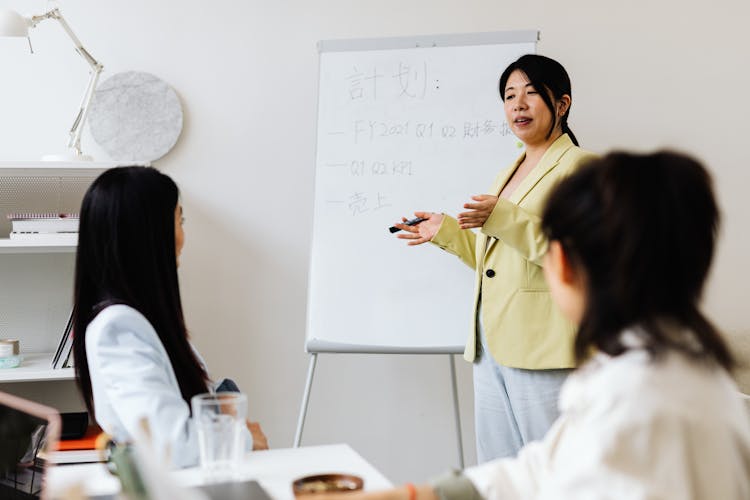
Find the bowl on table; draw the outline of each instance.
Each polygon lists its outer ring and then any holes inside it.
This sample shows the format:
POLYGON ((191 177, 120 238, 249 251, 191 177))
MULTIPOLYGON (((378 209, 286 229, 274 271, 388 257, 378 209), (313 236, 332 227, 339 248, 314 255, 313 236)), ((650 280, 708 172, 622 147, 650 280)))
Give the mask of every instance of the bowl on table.
POLYGON ((347 474, 329 473, 308 476, 293 480, 292 487, 295 497, 323 493, 351 492, 363 489, 363 479, 357 476, 347 474))

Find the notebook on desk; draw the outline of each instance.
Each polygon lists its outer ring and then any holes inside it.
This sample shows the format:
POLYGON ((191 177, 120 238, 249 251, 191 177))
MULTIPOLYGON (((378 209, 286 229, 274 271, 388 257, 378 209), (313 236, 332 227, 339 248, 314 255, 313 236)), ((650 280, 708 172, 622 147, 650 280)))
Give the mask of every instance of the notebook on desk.
MULTIPOLYGON (((272 500, 268 494, 260 485, 257 481, 253 480, 248 481, 211 484, 191 488, 199 491, 205 495, 209 500, 272 500)), ((117 500, 118 495, 100 495, 90 497, 90 500, 117 500)))
POLYGON ((45 499, 45 478, 47 467, 43 461, 38 460, 37 456, 41 451, 55 448, 59 439, 61 426, 59 413, 55 409, 0 392, 0 465, 0 500, 24 500, 45 499))
POLYGON ((271 498, 256 480, 249 480, 247 481, 222 483, 203 485, 195 488, 202 492, 212 500, 271 500, 271 498))

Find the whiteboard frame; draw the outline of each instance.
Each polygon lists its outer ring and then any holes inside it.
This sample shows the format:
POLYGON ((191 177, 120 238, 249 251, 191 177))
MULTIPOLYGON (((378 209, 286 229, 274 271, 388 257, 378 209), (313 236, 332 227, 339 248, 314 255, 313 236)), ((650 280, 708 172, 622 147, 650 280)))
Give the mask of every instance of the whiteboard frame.
MULTIPOLYGON (((418 48, 528 43, 537 43, 540 39, 540 30, 513 30, 509 31, 445 34, 395 37, 348 39, 320 40, 317 45, 319 54, 330 52, 340 52, 407 49, 418 48)), ((464 354, 465 344, 450 346, 400 346, 349 344, 309 338, 310 322, 310 297, 311 291, 310 284, 313 254, 311 243, 308 267, 307 306, 305 328, 305 352, 309 354, 325 353, 380 354, 464 354)), ((317 121, 319 117, 318 100, 316 108, 315 159, 318 152, 317 121)), ((320 91, 321 61, 319 57, 318 66, 318 94, 320 91)), ((311 213, 313 239, 315 232, 315 214, 313 209, 311 213)), ((299 417, 304 423, 305 403, 299 417)), ((308 376, 308 391, 312 381, 312 371, 308 376)), ((313 179, 315 184, 317 175, 317 165, 315 165, 313 179)), ((301 438, 301 428, 297 431, 301 438)), ((314 372, 314 363, 310 368, 314 372)))
POLYGON ((519 30, 515 31, 488 32, 472 33, 395 37, 329 40, 318 41, 318 49, 319 53, 332 52, 385 50, 438 47, 503 44, 512 43, 537 43, 540 39, 540 32, 536 30, 519 30))
POLYGON ((421 347, 387 346, 377 345, 345 344, 323 340, 315 339, 309 339, 306 342, 305 352, 310 353, 351 353, 355 354, 359 353, 364 354, 463 354, 465 349, 465 344, 453 346, 421 347))

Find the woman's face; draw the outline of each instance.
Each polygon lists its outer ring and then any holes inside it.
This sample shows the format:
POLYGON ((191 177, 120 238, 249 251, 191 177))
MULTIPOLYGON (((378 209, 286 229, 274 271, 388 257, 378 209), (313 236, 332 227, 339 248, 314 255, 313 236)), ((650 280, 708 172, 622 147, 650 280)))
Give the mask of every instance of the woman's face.
MULTIPOLYGON (((532 146, 544 143, 549 140, 547 136, 552 124, 555 119, 547 106, 538 91, 543 89, 535 89, 530 82, 525 73, 519 70, 514 70, 508 78, 504 92, 504 108, 508 124, 516 136, 524 143, 532 146)), ((557 110, 564 109, 565 102, 559 101, 554 103, 557 110)), ((554 131, 550 138, 556 138, 554 131)))
POLYGON ((185 236, 183 226, 184 221, 182 205, 178 203, 178 204, 175 210, 175 242, 176 248, 175 248, 177 260, 177 264, 179 267, 179 259, 184 243, 185 236))

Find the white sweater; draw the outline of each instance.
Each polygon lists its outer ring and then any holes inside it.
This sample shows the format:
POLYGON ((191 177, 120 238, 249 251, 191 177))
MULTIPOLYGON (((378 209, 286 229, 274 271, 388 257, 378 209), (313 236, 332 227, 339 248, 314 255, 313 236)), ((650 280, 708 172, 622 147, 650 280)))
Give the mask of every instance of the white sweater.
POLYGON ((750 416, 733 381, 723 369, 690 359, 680 353, 670 353, 655 361, 643 349, 633 349, 617 357, 600 354, 571 375, 562 388, 560 399, 561 415, 543 440, 529 444, 514 459, 502 459, 468 469, 463 472, 482 497, 490 499, 576 499, 585 500, 622 499, 710 499, 733 500, 750 499, 750 416))
MULTIPOLYGON (((125 305, 112 305, 102 310, 87 327, 85 340, 97 423, 117 441, 126 442, 139 434, 139 422, 142 417, 147 418, 155 449, 163 456, 168 456, 175 467, 195 466, 199 460, 199 449, 196 429, 190 417, 190 407, 182 397, 176 377, 167 353, 155 330, 145 317, 135 309, 125 305)), ((250 447, 253 442, 247 433, 250 447)))

